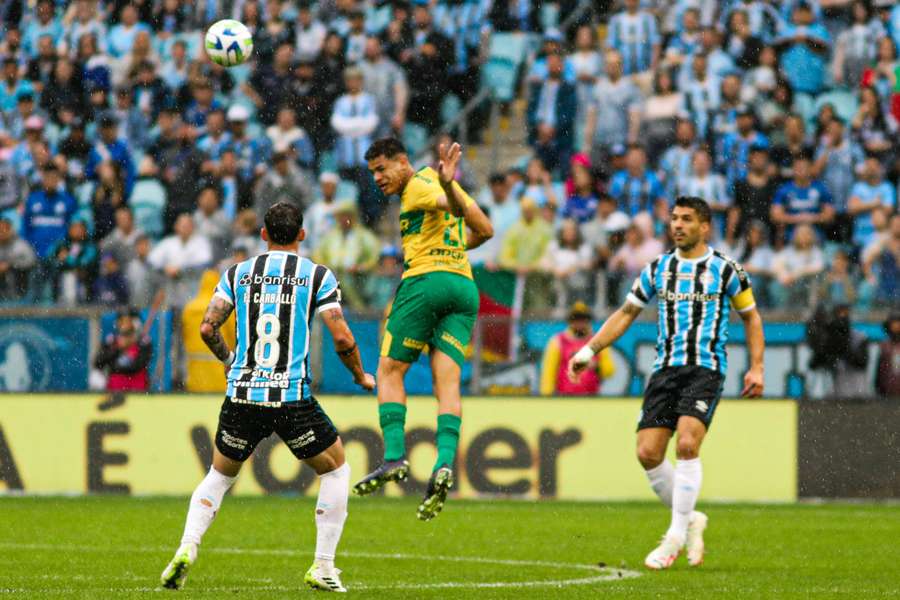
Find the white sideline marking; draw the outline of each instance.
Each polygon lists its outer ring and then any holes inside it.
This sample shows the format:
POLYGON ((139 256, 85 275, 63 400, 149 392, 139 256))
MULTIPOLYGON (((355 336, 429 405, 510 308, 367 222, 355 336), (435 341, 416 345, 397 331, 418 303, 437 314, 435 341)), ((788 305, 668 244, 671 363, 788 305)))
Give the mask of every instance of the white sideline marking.
MULTIPOLYGON (((360 552, 347 552, 340 555, 351 558, 362 558, 408 560, 433 560, 447 562, 462 562, 589 571, 596 575, 564 579, 502 582, 462 582, 406 583, 375 585, 349 583, 349 590, 481 589, 555 587, 591 584, 639 577, 642 573, 632 570, 583 564, 533 560, 504 559, 464 556, 421 555, 415 554, 360 552)), ((81 552, 154 553, 168 552, 172 548, 154 547, 142 547, 116 548, 74 545, 0 543, 0 548, 81 552)), ((272 580, 267 578, 254 579, 245 577, 244 582, 256 582, 270 585, 197 587, 197 591, 210 592, 256 591, 291 592, 303 588, 302 582, 295 586, 271 585, 272 580)), ((206 548, 205 553, 256 555, 305 556, 313 553, 291 549, 229 548, 206 548)), ((73 594, 87 592, 123 593, 134 592, 157 592, 160 588, 143 586, 127 588, 37 588, 44 594, 73 594)), ((20 578, 35 580, 68 580, 83 581, 95 578, 84 575, 63 576, 59 575, 42 575, 20 578)), ((33 593, 35 588, 3 587, 0 583, 0 594, 33 593)), ((117 581, 142 581, 148 579, 133 575, 108 578, 117 581)))

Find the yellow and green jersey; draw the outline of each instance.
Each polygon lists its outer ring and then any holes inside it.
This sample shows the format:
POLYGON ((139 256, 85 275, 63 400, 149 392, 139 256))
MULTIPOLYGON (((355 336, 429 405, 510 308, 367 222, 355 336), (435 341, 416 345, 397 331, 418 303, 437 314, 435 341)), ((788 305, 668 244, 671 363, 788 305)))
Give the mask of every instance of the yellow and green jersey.
MULTIPOLYGON (((472 279, 472 271, 466 252, 465 220, 437 207, 438 198, 445 195, 438 178, 438 173, 428 166, 417 171, 406 185, 401 196, 400 224, 404 262, 403 278, 439 271, 456 273, 472 279)), ((453 187, 467 208, 475 202, 454 180, 453 187)))

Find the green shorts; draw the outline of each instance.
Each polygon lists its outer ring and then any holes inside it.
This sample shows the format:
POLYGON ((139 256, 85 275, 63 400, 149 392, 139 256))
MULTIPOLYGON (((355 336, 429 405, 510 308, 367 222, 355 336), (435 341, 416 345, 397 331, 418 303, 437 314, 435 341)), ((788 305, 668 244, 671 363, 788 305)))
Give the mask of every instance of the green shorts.
POLYGON ((432 272, 403 279, 398 289, 389 314, 380 354, 402 362, 413 363, 427 346, 441 350, 461 366, 465 362, 466 348, 470 342, 479 306, 479 294, 474 281, 462 275, 448 272, 432 272))

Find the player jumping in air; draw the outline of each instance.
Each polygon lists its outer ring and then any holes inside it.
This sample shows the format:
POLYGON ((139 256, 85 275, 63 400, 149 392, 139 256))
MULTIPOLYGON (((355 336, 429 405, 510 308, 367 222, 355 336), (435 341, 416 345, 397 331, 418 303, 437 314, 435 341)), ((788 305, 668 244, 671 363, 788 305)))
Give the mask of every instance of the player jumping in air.
POLYGON ((357 384, 370 391, 376 386, 373 376, 364 372, 354 337, 343 317, 338 283, 329 269, 298 256, 298 245, 305 237, 300 209, 291 204, 278 202, 266 212, 261 236, 268 245, 268 252, 232 266, 222 276, 201 325, 201 335, 213 354, 227 366, 227 393, 219 415, 212 466, 192 496, 180 548, 161 576, 164 588, 180 589, 197 555, 200 542, 214 518, 228 489, 233 485, 244 461, 250 457, 258 443, 275 431, 295 456, 315 470, 321 480, 315 516, 317 531, 315 561, 306 574, 304 583, 318 590, 345 592, 333 560, 347 514, 350 473, 336 428, 311 394, 308 351, 311 321, 315 313, 321 313, 334 341, 335 349, 357 384), (232 312, 236 310, 236 349, 230 351, 218 330, 232 312))
POLYGON ((708 429, 721 394, 725 376, 729 304, 737 310, 744 323, 751 365, 744 378, 743 396, 756 397, 762 395, 764 341, 761 317, 756 309, 749 278, 739 264, 709 247, 705 241, 710 231, 711 210, 704 200, 696 197, 678 197, 671 213, 670 231, 676 247, 645 267, 633 286, 623 306, 610 316, 588 343, 569 362, 571 377, 584 369, 595 354, 610 346, 622 335, 655 295, 658 300, 658 355, 645 393, 637 435, 637 457, 645 470, 652 489, 672 511, 671 524, 660 545, 645 558, 645 566, 656 570, 669 568, 685 546, 690 566, 701 565, 704 554, 703 532, 709 519, 695 509, 702 478, 699 450, 708 429), (675 467, 664 457, 672 432, 677 432, 675 467))
POLYGON ((436 437, 437 457, 424 498, 417 511, 418 518, 429 521, 440 511, 453 482, 453 466, 458 444, 461 419, 460 382, 466 347, 470 341, 480 300, 466 252, 493 236, 492 224, 474 201, 454 180, 461 154, 460 145, 441 146, 438 170, 427 167, 415 172, 402 144, 395 139, 387 138, 374 142, 364 155, 375 182, 386 196, 399 194, 401 202, 401 232, 404 257, 404 272, 388 317, 377 374, 378 380, 379 417, 385 443, 384 463, 354 486, 355 493, 366 496, 392 481, 400 481, 408 477, 404 431, 406 412, 405 374, 424 349, 430 348, 430 361, 438 410, 436 437))

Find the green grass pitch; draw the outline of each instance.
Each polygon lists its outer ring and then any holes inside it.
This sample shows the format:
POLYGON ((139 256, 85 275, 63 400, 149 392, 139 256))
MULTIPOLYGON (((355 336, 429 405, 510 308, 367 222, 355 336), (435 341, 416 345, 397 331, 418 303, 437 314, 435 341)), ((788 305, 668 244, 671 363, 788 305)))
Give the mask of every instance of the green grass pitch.
MULTIPOLYGON (((900 509, 895 505, 702 505, 709 516, 706 565, 691 570, 683 557, 667 573, 645 571, 641 562, 668 525, 668 513, 656 504, 477 501, 449 501, 440 517, 427 524, 415 520, 415 500, 353 498, 338 560, 348 590, 358 598, 646 598, 657 597, 720 598, 895 597, 900 595, 900 570, 896 566, 900 524, 900 509)), ((30 598, 139 598, 154 594, 176 598, 296 598, 315 593, 302 587, 302 575, 311 562, 314 543, 313 500, 308 498, 227 498, 182 592, 158 591, 158 577, 179 542, 187 500, 176 498, 6 498, 0 500, 0 596, 30 598)))

